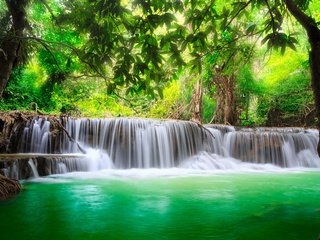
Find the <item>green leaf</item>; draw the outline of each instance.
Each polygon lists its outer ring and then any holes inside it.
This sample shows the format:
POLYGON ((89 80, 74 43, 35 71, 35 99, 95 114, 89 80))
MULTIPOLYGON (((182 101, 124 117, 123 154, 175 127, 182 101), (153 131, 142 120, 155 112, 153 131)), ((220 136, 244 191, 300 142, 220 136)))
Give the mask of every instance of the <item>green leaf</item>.
POLYGON ((164 97, 162 88, 157 88, 157 91, 161 99, 165 98, 164 97))
POLYGON ((289 41, 287 42, 288 48, 289 46, 292 50, 297 51, 297 50, 293 42, 289 41))
POLYGON ((281 46, 281 54, 283 55, 284 54, 286 49, 286 45, 285 44, 281 46))
POLYGON ((256 24, 251 24, 246 30, 246 34, 249 34, 254 32, 257 26, 256 24))
POLYGON ((264 38, 262 39, 261 43, 262 45, 266 43, 266 42, 270 40, 270 38, 274 35, 272 34, 273 33, 269 34, 264 38))
POLYGON ((148 37, 147 35, 147 43, 150 45, 157 47, 158 45, 157 41, 153 36, 149 35, 148 37))

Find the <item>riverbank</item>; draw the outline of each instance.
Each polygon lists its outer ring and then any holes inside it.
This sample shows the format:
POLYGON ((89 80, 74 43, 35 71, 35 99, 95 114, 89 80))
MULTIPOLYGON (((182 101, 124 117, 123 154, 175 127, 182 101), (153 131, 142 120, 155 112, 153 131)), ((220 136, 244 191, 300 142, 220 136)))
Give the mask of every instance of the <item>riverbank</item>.
POLYGON ((7 177, 0 175, 0 201, 6 200, 16 195, 21 191, 21 187, 20 183, 16 180, 7 178, 7 177))

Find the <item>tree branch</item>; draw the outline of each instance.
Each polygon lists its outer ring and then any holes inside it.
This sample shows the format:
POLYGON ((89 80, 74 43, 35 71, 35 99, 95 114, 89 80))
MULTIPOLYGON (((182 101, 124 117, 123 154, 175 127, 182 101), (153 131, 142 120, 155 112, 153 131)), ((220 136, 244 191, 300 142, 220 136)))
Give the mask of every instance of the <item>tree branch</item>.
POLYGON ((286 6, 289 11, 305 29, 307 31, 309 38, 313 39, 314 38, 320 38, 320 31, 314 18, 313 18, 309 16, 300 9, 293 1, 294 0, 283 0, 286 6))
POLYGON ((80 60, 82 62, 88 66, 102 78, 106 80, 106 81, 108 80, 106 76, 95 66, 86 60, 82 58, 80 51, 80 50, 75 47, 68 44, 67 43, 59 42, 44 40, 40 38, 33 36, 23 37, 15 36, 11 36, 14 38, 30 40, 35 41, 39 43, 43 46, 49 51, 50 51, 50 49, 49 45, 56 45, 64 47, 69 49, 73 51, 80 60))
POLYGON ((238 9, 238 11, 236 13, 229 21, 226 25, 225 28, 229 28, 228 27, 233 21, 241 12, 242 11, 253 1, 251 0, 249 0, 245 5, 238 9))
MULTIPOLYGON (((75 79, 84 78, 82 77, 91 78, 98 78, 102 76, 98 75, 94 75, 82 74, 80 75, 69 75, 68 77, 75 79)), ((113 78, 109 77, 106 76, 104 77, 110 80, 113 78)))
POLYGON ((55 15, 54 15, 52 10, 45 0, 39 0, 46 8, 49 12, 52 18, 52 19, 56 20, 56 19, 55 15))
POLYGON ((274 16, 272 12, 272 10, 268 1, 269 0, 265 0, 265 2, 267 6, 269 14, 271 18, 272 29, 275 34, 276 30, 276 29, 274 16))

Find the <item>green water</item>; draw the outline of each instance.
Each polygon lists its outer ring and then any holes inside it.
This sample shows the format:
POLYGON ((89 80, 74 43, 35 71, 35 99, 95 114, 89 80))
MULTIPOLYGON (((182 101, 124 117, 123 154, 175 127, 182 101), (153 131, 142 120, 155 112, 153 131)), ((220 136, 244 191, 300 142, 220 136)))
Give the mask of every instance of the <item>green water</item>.
POLYGON ((95 239, 153 239, 213 239, 230 240, 234 239, 253 240, 317 240, 320 230, 320 172, 304 172, 300 173, 248 173, 218 174, 210 176, 189 176, 173 178, 164 177, 158 178, 143 178, 81 179, 77 178, 65 179, 58 178, 51 181, 37 182, 25 182, 23 191, 18 197, 7 202, 0 203, 0 240, 6 240, 21 239, 25 240, 42 239, 95 239))

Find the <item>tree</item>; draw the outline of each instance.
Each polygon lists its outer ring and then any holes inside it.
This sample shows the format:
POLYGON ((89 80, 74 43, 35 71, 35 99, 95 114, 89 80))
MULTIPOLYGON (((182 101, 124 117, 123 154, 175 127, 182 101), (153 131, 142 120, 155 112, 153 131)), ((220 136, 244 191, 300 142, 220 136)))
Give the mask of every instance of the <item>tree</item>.
POLYGON ((75 4, 71 1, 64 2, 64 12, 57 16, 57 23, 62 26, 75 28, 85 39, 84 44, 80 47, 81 57, 92 64, 92 69, 105 80, 108 88, 108 93, 114 92, 129 96, 140 93, 144 93, 151 96, 157 95, 162 96, 162 89, 164 85, 172 79, 176 72, 184 63, 180 55, 181 47, 179 44, 183 39, 185 28, 178 23, 174 14, 183 10, 183 6, 182 1, 148 1, 140 0, 130 1, 124 4, 123 1, 87 1, 83 1, 79 4, 75 4))
MULTIPOLYGON (((309 42, 311 47, 309 54, 312 87, 314 95, 315 104, 318 121, 319 138, 320 140, 320 29, 318 24, 315 19, 308 15, 302 10, 306 10, 309 3, 309 0, 299 1, 299 5, 292 0, 283 0, 286 6, 289 11, 297 20, 303 27, 307 33, 309 42)), ((320 141, 319 139, 318 148, 318 153, 320 156, 320 141)))
POLYGON ((26 0, 6 0, 7 12, 1 20, 2 23, 4 23, 0 31, 1 35, 0 36, 0 99, 7 84, 9 79, 12 71, 21 61, 23 54, 25 46, 22 39, 24 37, 25 31, 28 25, 25 8, 26 8, 28 1, 26 0))
MULTIPOLYGON (((308 40, 311 48, 309 54, 309 58, 311 77, 311 85, 313 90, 316 113, 318 121, 318 129, 320 130, 320 30, 319 26, 315 19, 306 13, 310 4, 310 0, 273 0, 275 1, 267 0, 249 0, 248 2, 244 3, 242 8, 236 13, 232 19, 238 16, 242 10, 245 10, 249 4, 254 7, 263 8, 267 12, 269 17, 264 22, 263 27, 260 31, 266 35, 262 42, 263 43, 267 43, 268 48, 280 48, 283 53, 287 46, 295 50, 296 49, 295 45, 297 41, 292 34, 284 32, 284 19, 288 11, 296 20, 297 20, 307 33, 308 40)), ((320 142, 319 140, 318 148, 318 152, 320 156, 320 142)), ((239 1, 238 4, 242 4, 239 1)), ((320 137, 320 131, 319 132, 320 137)))
MULTIPOLYGON (((71 0, 65 1, 40 1, 48 10, 52 16, 53 24, 57 27, 62 27, 75 30, 82 39, 82 43, 77 46, 69 43, 52 41, 31 34, 32 27, 26 13, 26 7, 35 5, 35 1, 20 0, 0 1, 1 8, 4 13, 1 21, 0 32, 0 98, 8 82, 11 72, 21 61, 27 45, 32 41, 53 54, 52 47, 58 45, 68 49, 71 54, 85 65, 79 72, 87 74, 97 75, 101 79, 105 80, 108 92, 126 95, 145 94, 151 97, 158 95, 162 97, 162 89, 187 61, 191 69, 201 72, 204 65, 203 60, 207 55, 212 55, 218 51, 231 48, 234 43, 255 36, 263 36, 261 43, 266 44, 269 49, 278 49, 283 52, 288 48, 296 49, 297 40, 290 28, 286 27, 288 14, 294 17, 306 31, 310 45, 310 61, 311 79, 320 130, 320 29, 316 20, 308 11, 310 0, 234 0, 227 3, 223 1, 187 0, 183 1, 179 0, 140 0, 124 1, 116 0, 108 1, 100 0, 96 1, 86 0, 77 3, 71 0), (223 41, 224 34, 228 33, 232 27, 241 25, 237 34, 231 41, 223 41), (50 11, 53 6, 60 11, 50 11), (185 54, 184 59, 181 53, 185 54)), ((63 78, 69 72, 63 72, 63 78)), ((218 75, 225 76, 217 71, 218 75)))
POLYGON ((192 121, 193 121, 200 124, 202 121, 202 104, 203 98, 202 100, 203 93, 203 89, 202 82, 200 78, 197 78, 195 87, 193 91, 191 102, 192 102, 192 121))
MULTIPOLYGON (((237 21, 231 22, 227 17, 230 11, 226 8, 232 9, 232 5, 225 8, 220 7, 226 4, 213 1, 185 1, 185 18, 188 28, 188 33, 184 44, 188 45, 189 58, 191 59, 188 63, 193 70, 198 72, 205 80, 203 84, 211 89, 213 85, 215 92, 210 96, 216 100, 214 122, 219 123, 237 124, 239 116, 237 104, 238 102, 236 91, 237 85, 237 74, 242 67, 250 62, 253 47, 245 46, 245 41, 252 35, 252 31, 246 31, 248 26, 247 21, 237 21)), ((194 86, 197 90, 199 85, 194 86)))
MULTIPOLYGON (((190 11, 196 10, 197 14, 189 14, 186 11, 186 16, 190 18, 189 21, 194 23, 196 30, 201 29, 200 25, 207 26, 209 22, 215 24, 219 23, 219 26, 222 31, 227 30, 233 22, 247 19, 253 9, 260 11, 260 15, 263 14, 263 18, 258 18, 249 24, 243 37, 248 37, 248 35, 257 35, 264 36, 262 44, 266 43, 269 50, 270 48, 280 49, 282 53, 288 47, 295 50, 298 42, 294 36, 284 25, 284 20, 288 12, 300 23, 307 33, 309 43, 311 47, 309 57, 312 87, 314 95, 314 100, 317 113, 318 123, 318 127, 320 131, 320 31, 319 26, 315 19, 306 13, 309 6, 310 0, 254 0, 242 1, 234 0, 218 14, 216 10, 212 16, 209 16, 212 9, 215 9, 216 4, 211 2, 207 4, 203 1, 194 1, 190 0, 185 2, 190 5, 190 11), (214 22, 215 19, 219 19, 222 21, 214 22)), ((200 62, 199 58, 204 57, 196 54, 193 63, 200 62)), ((320 155, 320 140, 318 146, 318 152, 320 155)), ((213 41, 217 42, 217 38, 213 36, 213 41)), ((204 39, 209 35, 205 35, 202 39, 204 39)))
POLYGON ((230 44, 228 48, 218 51, 213 55, 211 56, 209 68, 212 73, 211 74, 208 85, 213 84, 215 88, 215 92, 214 96, 217 104, 215 110, 214 121, 218 123, 235 125, 240 123, 240 119, 243 97, 249 98, 249 96, 245 96, 246 92, 240 93, 245 89, 241 89, 239 78, 241 70, 247 65, 251 64, 251 60, 253 52, 250 46, 240 41, 237 43, 230 44))
MULTIPOLYGON (((178 43, 183 37, 184 27, 177 23, 174 13, 183 11, 182 1, 154 1, 150 2, 141 0, 125 2, 119 0, 109 1, 84 1, 77 3, 71 0, 63 2, 41 1, 50 13, 53 25, 57 28, 75 29, 82 39, 82 46, 76 46, 64 41, 53 41, 41 35, 25 34, 25 30, 33 30, 28 22, 26 12, 28 1, 12 1, 6 0, 5 19, 8 24, 2 28, 0 51, 0 98, 12 72, 19 62, 21 54, 21 46, 35 42, 53 57, 55 64, 59 65, 59 61, 55 61, 57 45, 61 51, 68 52, 62 49, 68 49, 84 66, 78 74, 83 73, 84 76, 93 75, 105 81, 108 93, 116 92, 121 94, 132 95, 142 92, 152 97, 157 96, 162 96, 162 89, 165 84, 172 79, 176 72, 184 63, 180 55, 181 47, 178 43), (52 11, 53 7, 59 11, 52 11)), ((33 7, 37 2, 30 2, 29 7, 33 7)), ((65 71, 61 76, 65 78, 65 71)), ((58 65, 57 69, 62 68, 58 65)))

